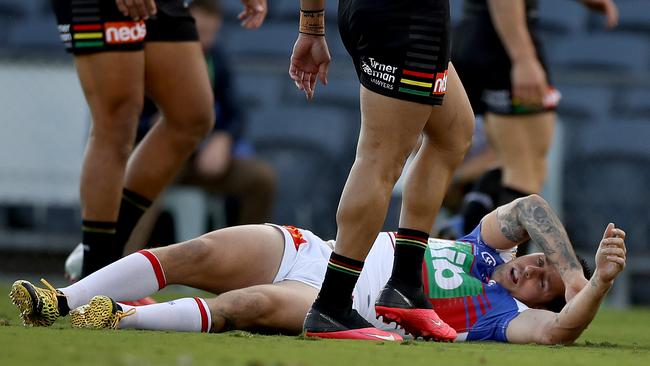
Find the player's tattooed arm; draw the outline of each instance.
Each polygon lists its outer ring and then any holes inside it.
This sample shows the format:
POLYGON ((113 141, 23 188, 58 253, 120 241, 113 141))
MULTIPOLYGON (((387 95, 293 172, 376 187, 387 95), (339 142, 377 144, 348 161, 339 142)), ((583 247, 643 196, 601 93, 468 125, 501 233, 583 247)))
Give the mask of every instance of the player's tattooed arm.
POLYGON ((481 231, 482 237, 487 244, 496 249, 510 249, 528 240, 538 245, 546 255, 547 263, 557 268, 566 284, 576 283, 576 292, 586 284, 580 264, 574 252, 567 234, 559 218, 546 201, 538 195, 531 195, 516 200, 498 208, 483 219, 481 231))
POLYGON ((581 275, 582 271, 580 264, 574 252, 566 231, 557 215, 546 201, 541 197, 537 195, 532 195, 524 198, 514 201, 515 206, 512 215, 516 216, 516 220, 508 219, 500 220, 502 233, 515 230, 518 228, 519 232, 525 231, 533 243, 537 244, 543 251, 546 256, 548 262, 557 268, 565 283, 574 278, 568 276, 581 275))

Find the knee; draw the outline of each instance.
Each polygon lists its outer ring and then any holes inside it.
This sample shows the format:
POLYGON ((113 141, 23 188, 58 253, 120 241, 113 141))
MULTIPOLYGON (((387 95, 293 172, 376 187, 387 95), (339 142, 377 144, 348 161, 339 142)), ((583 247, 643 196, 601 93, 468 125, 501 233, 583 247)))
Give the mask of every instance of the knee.
POLYGON ((211 306, 212 312, 212 330, 215 332, 221 332, 238 329, 242 329, 261 328, 269 326, 274 307, 272 298, 267 294, 261 292, 248 289, 242 289, 225 293, 217 297, 214 302, 214 306, 211 306))
POLYGON ((143 96, 137 95, 133 95, 133 93, 118 93, 102 97, 101 99, 91 104, 94 123, 94 129, 103 132, 107 130, 120 132, 118 131, 132 130, 136 128, 142 110, 144 101, 143 96))
POLYGON ((202 107, 194 109, 186 108, 180 112, 168 113, 164 114, 165 118, 164 121, 170 128, 174 130, 174 136, 182 140, 183 144, 187 143, 193 145, 198 144, 201 140, 207 136, 214 126, 215 120, 214 108, 210 107, 202 107))
POLYGON ((142 108, 142 102, 139 98, 135 98, 128 96, 117 96, 106 101, 92 110, 93 123, 89 135, 89 144, 96 147, 100 146, 108 151, 115 152, 125 159, 128 157, 132 148, 139 118, 142 108))
POLYGON ((401 175, 407 159, 411 152, 411 149, 403 149, 400 151, 396 151, 392 154, 388 154, 378 151, 368 151, 358 153, 354 163, 355 167, 360 169, 363 176, 367 177, 370 182, 375 182, 383 185, 386 189, 391 190, 401 175))
POLYGON ((457 119, 458 127, 459 127, 455 134, 452 135, 450 139, 451 143, 450 145, 452 152, 453 152, 462 159, 470 148, 474 132, 475 124, 475 117, 470 110, 459 112, 457 119))

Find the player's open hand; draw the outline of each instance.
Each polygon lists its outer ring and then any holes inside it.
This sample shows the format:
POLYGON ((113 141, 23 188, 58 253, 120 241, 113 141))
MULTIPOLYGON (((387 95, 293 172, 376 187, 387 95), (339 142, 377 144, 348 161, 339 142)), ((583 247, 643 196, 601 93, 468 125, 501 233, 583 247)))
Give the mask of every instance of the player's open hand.
POLYGON ((147 20, 151 16, 155 15, 157 11, 155 0, 115 0, 119 11, 125 16, 130 17, 136 21, 143 20, 147 20))
POLYGON ((241 0, 241 2, 244 6, 244 10, 238 15, 238 18, 241 22, 242 27, 248 29, 252 29, 259 28, 262 24, 267 14, 268 9, 266 0, 241 0))
POLYGON ((304 91, 308 101, 313 97, 318 77, 323 85, 327 85, 327 76, 328 68, 331 58, 327 44, 324 36, 314 36, 300 33, 294 46, 290 62, 289 74, 298 89, 304 91))
POLYGON ((582 3, 587 7, 592 10, 600 12, 604 14, 606 18, 606 23, 608 28, 614 28, 618 23, 619 16, 617 7, 613 0, 581 0, 582 3))
POLYGON ((626 235, 624 231, 615 227, 613 223, 609 223, 605 231, 597 251, 595 258, 597 279, 602 283, 607 284, 612 282, 624 268, 626 264, 626 254, 625 237, 626 235))
POLYGON ((537 58, 532 57, 526 59, 514 61, 511 70, 513 102, 521 105, 538 108, 543 107, 544 98, 549 88, 548 85, 545 71, 537 58))

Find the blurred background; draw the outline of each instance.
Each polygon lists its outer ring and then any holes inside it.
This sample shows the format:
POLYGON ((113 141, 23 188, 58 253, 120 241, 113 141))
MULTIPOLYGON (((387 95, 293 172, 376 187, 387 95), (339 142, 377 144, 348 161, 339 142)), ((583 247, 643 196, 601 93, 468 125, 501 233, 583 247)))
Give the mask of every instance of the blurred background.
MULTIPOLYGON (((593 253, 607 223, 614 222, 628 233, 628 266, 609 298, 611 305, 650 304, 650 79, 650 0, 616 0, 620 10, 620 24, 614 31, 604 31, 603 20, 575 2, 563 0, 540 0, 540 24, 553 80, 563 96, 558 112, 560 118, 550 157, 549 176, 543 193, 564 221, 578 252, 593 262, 593 253)), ((62 273, 64 258, 80 240, 78 184, 81 163, 90 117, 71 59, 60 44, 50 0, 0 0, 0 278, 13 278, 16 273, 62 273)), ((298 8, 296 0, 269 0, 269 14, 263 28, 253 31, 241 29, 236 15, 242 10, 239 0, 222 0, 223 24, 217 39, 230 67, 231 89, 241 129, 242 148, 268 164, 275 173, 275 189, 270 222, 306 227, 325 238, 336 236, 335 214, 341 191, 354 157, 360 117, 358 110, 358 81, 349 58, 339 39, 336 23, 337 1, 327 1, 327 37, 333 60, 327 87, 318 86, 315 99, 308 103, 287 76, 288 62, 297 33, 298 8)), ((229 197, 191 186, 174 185, 160 201, 162 213, 151 240, 156 244, 184 240, 233 222, 229 197)), ((398 186, 384 228, 390 230, 397 228, 400 197, 398 186)), ((462 0, 451 0, 453 23, 459 22, 462 0)))

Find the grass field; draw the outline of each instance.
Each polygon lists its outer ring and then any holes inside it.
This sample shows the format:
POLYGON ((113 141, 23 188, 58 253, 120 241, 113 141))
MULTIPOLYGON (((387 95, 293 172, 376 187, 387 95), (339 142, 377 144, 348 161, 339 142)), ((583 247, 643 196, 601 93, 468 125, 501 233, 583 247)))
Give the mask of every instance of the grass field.
MULTIPOLYGON (((296 337, 254 335, 246 332, 233 332, 222 334, 203 334, 138 331, 91 331, 71 329, 63 319, 50 328, 25 328, 21 326, 17 312, 6 295, 9 288, 6 284, 0 284, 0 366, 17 365, 131 365, 136 366, 159 365, 234 365, 257 366, 296 366, 325 365, 346 366, 415 365, 544 365, 637 366, 650 365, 650 309, 635 309, 626 311, 602 310, 595 321, 575 345, 567 347, 559 346, 526 346, 489 343, 472 343, 444 344, 428 342, 406 342, 402 344, 349 341, 335 341, 315 340, 296 337)), ((159 300, 186 296, 167 292, 159 300)))

